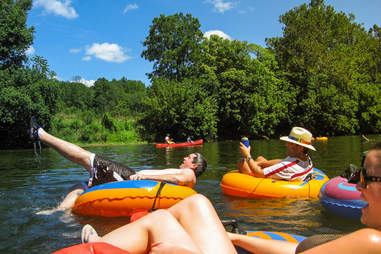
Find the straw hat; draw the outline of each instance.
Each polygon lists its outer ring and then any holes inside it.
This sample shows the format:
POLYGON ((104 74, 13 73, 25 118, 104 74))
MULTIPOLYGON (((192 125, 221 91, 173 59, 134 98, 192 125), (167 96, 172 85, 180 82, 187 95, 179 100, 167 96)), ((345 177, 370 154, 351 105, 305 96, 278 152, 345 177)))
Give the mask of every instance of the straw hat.
POLYGON ((309 131, 303 128, 299 127, 293 127, 289 135, 290 136, 284 136, 279 139, 281 140, 293 143, 310 149, 316 151, 316 149, 311 145, 312 135, 309 131))

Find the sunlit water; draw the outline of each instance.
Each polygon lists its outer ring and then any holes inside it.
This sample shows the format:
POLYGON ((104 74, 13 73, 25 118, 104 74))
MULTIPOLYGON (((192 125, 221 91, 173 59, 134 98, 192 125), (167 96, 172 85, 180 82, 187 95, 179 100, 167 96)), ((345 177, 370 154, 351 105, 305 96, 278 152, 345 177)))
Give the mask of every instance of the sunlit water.
MULTIPOLYGON (((0 151, 0 253, 48 253, 80 242, 80 231, 83 225, 89 223, 95 226, 99 233, 103 234, 128 222, 129 218, 108 218, 75 215, 68 212, 58 212, 51 215, 35 215, 39 211, 53 208, 60 202, 71 187, 78 182, 87 180, 88 175, 85 170, 65 159, 52 149, 43 148, 40 165, 36 161, 32 150, 14 150, 0 151)), ((195 190, 205 195, 212 201, 222 219, 237 219, 241 230, 260 230, 285 232, 308 236, 317 233, 345 233, 361 227, 360 222, 345 219, 329 213, 324 210, 317 199, 287 199, 253 200, 229 197, 222 194, 219 183, 225 173, 235 168, 236 162, 240 156, 237 142, 214 142, 195 147, 183 147, 168 149, 157 149, 153 144, 98 147, 88 147, 87 149, 103 156, 128 165, 136 170, 145 169, 159 169, 178 166, 186 154, 199 151, 208 159, 208 170, 198 180, 195 190)), ((349 137, 332 137, 326 142, 317 141, 314 144, 318 151, 311 154, 315 166, 327 173, 329 177, 339 176, 349 163, 359 164, 361 160, 361 153, 373 145, 381 136, 368 136, 375 141, 365 142, 358 136, 349 137)), ((260 155, 270 158, 285 158, 285 149, 284 142, 277 140, 252 141, 253 157, 260 155)))

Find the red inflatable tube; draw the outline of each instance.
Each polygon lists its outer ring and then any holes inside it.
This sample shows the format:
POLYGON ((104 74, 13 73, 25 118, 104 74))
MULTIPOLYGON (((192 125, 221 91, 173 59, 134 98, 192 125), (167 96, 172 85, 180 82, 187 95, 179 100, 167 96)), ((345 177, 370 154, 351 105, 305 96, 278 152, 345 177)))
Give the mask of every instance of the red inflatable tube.
POLYGON ((53 254, 130 254, 130 252, 126 251, 107 243, 103 242, 95 242, 93 243, 79 244, 62 249, 52 253, 53 254))

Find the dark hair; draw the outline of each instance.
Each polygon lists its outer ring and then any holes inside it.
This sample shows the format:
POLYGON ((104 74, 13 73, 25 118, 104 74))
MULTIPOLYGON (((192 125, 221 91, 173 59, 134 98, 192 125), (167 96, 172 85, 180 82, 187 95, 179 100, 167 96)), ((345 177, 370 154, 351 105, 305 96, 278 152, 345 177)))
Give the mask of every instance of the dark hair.
POLYGON ((200 176, 206 170, 207 166, 207 162, 205 158, 204 158, 202 154, 198 153, 192 153, 196 156, 193 159, 192 163, 197 165, 197 168, 194 170, 196 177, 200 176))
POLYGON ((379 142, 375 144, 369 151, 374 150, 381 150, 381 142, 379 142))
POLYGON ((371 148, 367 151, 363 152, 362 160, 361 162, 361 166, 363 166, 365 159, 368 153, 373 150, 381 150, 381 142, 376 143, 372 148, 371 148))

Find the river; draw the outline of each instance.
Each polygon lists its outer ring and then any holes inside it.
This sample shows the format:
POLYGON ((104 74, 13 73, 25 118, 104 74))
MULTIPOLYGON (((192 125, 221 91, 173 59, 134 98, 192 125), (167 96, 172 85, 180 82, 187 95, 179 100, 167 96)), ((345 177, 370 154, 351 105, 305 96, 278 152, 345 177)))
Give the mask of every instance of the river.
MULTIPOLYGON (((52 149, 43 146, 40 164, 36 161, 33 150, 0 150, 0 253, 48 253, 80 242, 80 233, 82 226, 88 223, 93 225, 101 235, 128 222, 129 218, 107 218, 75 215, 69 212, 58 212, 51 215, 36 215, 39 211, 53 208, 61 201, 72 185, 88 179, 86 170, 65 159, 52 149)), ((131 144, 120 146, 85 147, 86 149, 108 158, 128 165, 136 170, 145 169, 160 169, 170 167, 177 167, 186 155, 193 152, 201 152, 208 160, 208 170, 199 178, 195 190, 204 194, 213 202, 221 219, 236 219, 241 230, 255 230, 278 231, 308 236, 317 233, 345 233, 362 227, 359 222, 339 217, 324 210, 318 199, 289 199, 253 200, 224 196, 219 186, 220 180, 225 173, 235 168, 236 162, 240 157, 238 149, 238 142, 228 141, 224 142, 209 142, 197 147, 162 148, 158 149, 152 144, 131 144)), ((342 137, 329 137, 329 141, 314 141, 317 152, 310 153, 315 167, 322 170, 330 177, 340 175, 349 163, 360 164, 362 152, 370 148, 377 141, 381 141, 381 136, 368 136, 371 141, 367 142, 358 136, 344 136, 342 137)), ((283 141, 277 140, 251 140, 253 158, 260 155, 270 158, 284 158, 286 149, 283 141)))

